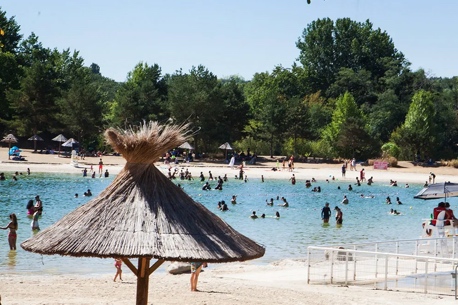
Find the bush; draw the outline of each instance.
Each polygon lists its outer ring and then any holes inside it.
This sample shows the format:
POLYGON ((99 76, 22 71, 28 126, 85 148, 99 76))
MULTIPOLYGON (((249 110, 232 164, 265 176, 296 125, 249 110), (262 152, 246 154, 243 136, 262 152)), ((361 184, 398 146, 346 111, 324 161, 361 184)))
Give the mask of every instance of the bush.
POLYGON ((447 163, 449 167, 450 166, 456 168, 458 168, 458 161, 457 159, 453 159, 448 162, 444 162, 444 164, 447 163))

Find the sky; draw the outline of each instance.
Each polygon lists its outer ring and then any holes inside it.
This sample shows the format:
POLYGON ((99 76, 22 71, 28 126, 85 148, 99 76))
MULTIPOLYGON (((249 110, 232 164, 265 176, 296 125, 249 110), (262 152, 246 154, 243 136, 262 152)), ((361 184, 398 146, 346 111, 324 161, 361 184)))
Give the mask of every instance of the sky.
POLYGON ((458 41, 456 32, 458 28, 458 0, 313 0, 309 6, 306 0, 170 0, 166 1, 148 0, 115 1, 101 0, 3 0, 0 7, 21 26, 21 33, 26 37, 33 31, 45 47, 79 51, 87 66, 95 63, 100 66, 102 74, 117 81, 125 81, 129 72, 140 62, 160 65, 163 74, 172 73, 180 69, 187 73, 193 66, 203 65, 219 78, 237 75, 249 81, 255 73, 271 71, 278 65, 289 67, 298 60, 299 52, 296 43, 307 25, 320 18, 330 18, 334 20, 347 17, 358 22, 370 20, 374 29, 379 28, 391 37, 396 48, 403 53, 414 71, 422 67, 429 76, 442 77, 458 76, 458 41))

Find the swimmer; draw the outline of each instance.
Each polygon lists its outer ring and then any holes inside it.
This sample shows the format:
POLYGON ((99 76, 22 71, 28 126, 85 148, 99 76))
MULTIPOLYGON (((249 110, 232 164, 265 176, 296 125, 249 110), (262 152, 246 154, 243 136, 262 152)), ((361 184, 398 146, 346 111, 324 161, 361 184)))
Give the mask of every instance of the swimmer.
POLYGON ((348 204, 349 202, 349 201, 346 195, 344 195, 344 197, 341 203, 344 204, 348 204))
POLYGON ((402 203, 399 198, 400 197, 396 197, 396 201, 398 205, 401 205, 402 203))
POLYGON ((266 205, 271 206, 273 206, 274 202, 274 200, 275 199, 271 198, 269 203, 266 198, 266 205))
POLYGON ((285 203, 279 205, 279 206, 284 207, 289 207, 289 203, 287 201, 285 197, 282 197, 282 201, 285 203))
POLYGON ((275 218, 280 218, 280 214, 277 210, 275 218))
POLYGON ((251 216, 249 217, 253 219, 255 219, 259 217, 257 216, 255 211, 253 211, 251 216))
POLYGON ((372 176, 368 179, 367 184, 369 185, 373 184, 373 177, 372 176))
POLYGON ((387 197, 386 198, 386 204, 391 204, 391 200, 389 196, 387 197))
POLYGON ((265 218, 265 214, 263 214, 259 217, 264 218, 265 218))
POLYGON ((409 188, 410 187, 408 183, 406 183, 405 186, 405 188, 409 188))
POLYGON ((235 195, 233 195, 231 201, 232 204, 237 204, 236 198, 238 197, 235 195))

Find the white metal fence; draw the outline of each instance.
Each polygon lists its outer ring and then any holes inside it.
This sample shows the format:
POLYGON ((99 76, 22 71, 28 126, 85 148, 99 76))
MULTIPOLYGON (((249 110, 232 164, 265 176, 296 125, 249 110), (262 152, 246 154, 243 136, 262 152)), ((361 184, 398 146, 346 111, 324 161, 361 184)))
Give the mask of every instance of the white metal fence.
POLYGON ((450 237, 446 238, 436 238, 392 241, 332 246, 308 246, 308 274, 307 278, 309 284, 365 285, 370 285, 377 289, 407 291, 451 295, 456 295, 457 280, 456 275, 458 264, 458 237, 450 237))

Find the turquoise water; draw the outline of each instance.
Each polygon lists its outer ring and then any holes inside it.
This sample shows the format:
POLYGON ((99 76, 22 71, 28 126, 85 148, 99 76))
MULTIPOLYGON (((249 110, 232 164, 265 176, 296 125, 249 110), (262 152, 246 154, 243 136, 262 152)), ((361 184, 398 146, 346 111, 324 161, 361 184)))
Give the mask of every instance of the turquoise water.
MULTIPOLYGON (((376 183, 372 185, 353 186, 353 191, 346 190, 350 182, 332 181, 328 183, 319 181, 312 186, 321 186, 321 193, 316 193, 306 188, 300 178, 295 186, 286 180, 270 180, 250 179, 247 183, 230 177, 221 190, 201 191, 202 183, 197 180, 189 181, 173 180, 178 184, 193 198, 221 217, 237 230, 266 247, 266 255, 254 263, 266 263, 287 258, 306 258, 308 245, 336 244, 414 238, 420 237, 422 219, 427 218, 439 201, 425 201, 412 199, 423 186, 411 184, 411 188, 391 187, 387 184, 376 183), (332 211, 336 205, 341 206, 344 221, 342 226, 336 227, 333 214, 329 225, 323 226, 320 215, 322 206, 329 201, 332 211), (230 211, 223 212, 217 209, 217 202, 225 199, 230 211), (276 200, 277 196, 287 198, 290 208, 279 207, 281 200, 276 200), (263 212, 268 217, 255 219, 249 218, 253 210, 260 216, 263 212), (402 215, 396 216, 388 214, 391 208, 401 211, 402 215), (339 204, 345 194, 351 202, 347 205, 339 204), (266 199, 275 198, 273 207, 266 206, 266 199), (237 205, 231 205, 230 200, 233 195, 237 195, 237 205), (386 196, 391 196, 392 205, 385 205, 386 196), (398 196, 404 205, 394 204, 398 196), (276 210, 282 216, 278 219, 274 218, 276 210)), ((10 253, 7 241, 7 231, 0 231, 0 272, 20 273, 25 272, 43 272, 53 274, 67 273, 96 274, 114 272, 113 261, 109 259, 64 257, 33 254, 21 249, 19 243, 31 236, 30 220, 26 214, 26 202, 39 194, 43 201, 44 212, 39 222, 42 230, 90 199, 81 195, 89 188, 95 197, 112 182, 113 178, 92 178, 69 174, 33 174, 29 176, 20 176, 18 181, 9 180, 0 182, 0 226, 6 226, 9 221, 8 215, 15 212, 19 220, 18 241, 18 250, 10 253), (74 198, 74 193, 79 193, 79 198, 74 198)), ((215 188, 216 181, 209 183, 215 188)))

